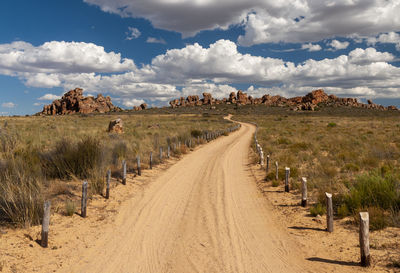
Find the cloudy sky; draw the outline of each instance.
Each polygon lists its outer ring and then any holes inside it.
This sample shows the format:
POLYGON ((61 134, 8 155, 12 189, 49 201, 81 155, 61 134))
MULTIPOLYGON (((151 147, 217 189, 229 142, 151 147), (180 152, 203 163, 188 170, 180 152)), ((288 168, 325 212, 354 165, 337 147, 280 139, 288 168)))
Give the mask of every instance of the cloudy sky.
POLYGON ((370 98, 386 105, 400 105, 400 0, 170 0, 8 0, 0 2, 0 115, 31 114, 40 111, 44 105, 61 96, 64 92, 77 87, 83 88, 86 95, 101 93, 111 96, 115 104, 127 108, 144 102, 157 106, 167 105, 170 99, 209 91, 217 98, 225 97, 231 92, 240 89, 254 96, 260 96, 267 93, 288 96, 303 95, 317 88, 324 88, 327 93, 364 99, 370 98))

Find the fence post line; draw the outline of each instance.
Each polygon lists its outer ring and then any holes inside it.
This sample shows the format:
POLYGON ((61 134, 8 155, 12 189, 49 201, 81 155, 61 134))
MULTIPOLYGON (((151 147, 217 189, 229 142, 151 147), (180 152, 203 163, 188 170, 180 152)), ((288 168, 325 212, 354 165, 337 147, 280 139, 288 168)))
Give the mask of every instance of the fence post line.
POLYGON ((271 155, 267 155, 266 160, 266 172, 268 175, 269 170, 270 156, 271 155))
POLYGON ((50 211, 51 206, 51 202, 50 201, 46 201, 44 204, 44 212, 42 222, 41 240, 40 242, 42 247, 47 248, 48 246, 48 238, 50 219, 50 215, 51 209, 50 211))
POLYGON ((127 173, 126 160, 123 160, 122 163, 122 170, 123 174, 121 175, 123 175, 122 182, 123 185, 126 185, 126 175, 127 173))
POLYGON ((84 181, 82 185, 82 191, 81 208, 81 217, 85 218, 87 215, 87 194, 88 182, 86 181, 84 181))
POLYGON ((275 179, 278 180, 279 180, 278 166, 278 162, 276 160, 275 164, 276 172, 275 179))
POLYGON ((366 267, 370 266, 371 260, 370 256, 369 237, 369 213, 367 212, 361 212, 359 213, 360 221, 359 239, 361 258, 361 266, 366 267))
POLYGON ((137 163, 138 175, 141 176, 141 168, 140 155, 138 155, 137 158, 137 163))
POLYGON ((333 207, 332 198, 332 194, 328 193, 325 193, 326 197, 327 216, 327 231, 329 232, 333 232, 333 207))
POLYGON ((302 178, 302 198, 301 205, 302 207, 306 207, 307 205, 307 178, 303 177, 302 178))
POLYGON ((109 170, 107 171, 106 184, 106 199, 109 199, 110 193, 110 186, 111 174, 111 170, 109 170))
POLYGON ((289 183, 290 173, 290 169, 289 167, 285 167, 285 192, 289 192, 290 190, 289 183))

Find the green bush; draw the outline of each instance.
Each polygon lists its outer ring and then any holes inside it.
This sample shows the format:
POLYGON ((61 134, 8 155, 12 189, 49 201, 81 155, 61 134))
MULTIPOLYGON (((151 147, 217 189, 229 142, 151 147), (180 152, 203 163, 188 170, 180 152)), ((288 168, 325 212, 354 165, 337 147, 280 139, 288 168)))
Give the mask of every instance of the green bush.
POLYGON ((350 215, 350 212, 346 204, 342 204, 338 207, 337 212, 338 216, 341 218, 342 218, 346 217, 350 215))
POLYGON ((384 210, 394 209, 398 210, 398 204, 400 204, 400 194, 398 189, 400 188, 399 181, 392 173, 387 173, 383 178, 377 170, 368 174, 366 174, 358 177, 356 181, 350 189, 350 191, 345 201, 348 208, 352 211, 362 208, 374 207, 383 209, 384 210))
POLYGON ((328 123, 327 127, 330 128, 336 127, 337 125, 337 124, 333 122, 329 122, 331 123, 328 123))
POLYGON ((202 136, 203 132, 199 130, 195 129, 193 130, 191 130, 191 136, 195 138, 200 137, 202 136))
POLYGON ((317 204, 311 207, 310 210, 310 214, 315 217, 315 216, 320 215, 322 216, 323 215, 326 213, 326 209, 321 203, 317 203, 317 204))
POLYGON ((278 180, 272 180, 272 184, 270 184, 274 187, 278 187, 280 183, 279 182, 278 180))

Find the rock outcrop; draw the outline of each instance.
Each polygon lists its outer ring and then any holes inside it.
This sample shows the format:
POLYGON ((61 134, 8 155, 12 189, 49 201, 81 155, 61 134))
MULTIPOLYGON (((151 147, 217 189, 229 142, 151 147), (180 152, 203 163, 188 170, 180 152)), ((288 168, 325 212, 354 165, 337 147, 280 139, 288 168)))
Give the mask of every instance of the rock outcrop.
POLYGON ((119 118, 111 121, 110 120, 109 126, 107 131, 109 132, 121 134, 123 133, 123 123, 121 119, 119 118))
POLYGON ((97 113, 104 113, 114 111, 121 111, 122 109, 113 105, 109 96, 105 97, 101 94, 98 94, 96 98, 90 96, 86 97, 83 96, 83 90, 77 87, 76 89, 68 91, 62 98, 54 101, 50 104, 44 106, 42 112, 38 114, 47 115, 65 115, 77 113, 87 114, 96 112, 97 113))
POLYGON ((370 100, 367 101, 367 104, 361 103, 355 98, 340 98, 334 95, 327 95, 322 88, 311 92, 304 96, 299 96, 291 98, 286 98, 278 95, 272 96, 268 94, 263 95, 261 98, 253 98, 240 90, 236 93, 234 92, 230 93, 229 97, 221 100, 214 99, 210 93, 203 93, 203 99, 199 99, 198 96, 189 96, 185 99, 184 97, 170 101, 171 108, 190 106, 221 104, 252 105, 260 105, 280 107, 290 107, 291 110, 296 111, 313 111, 321 107, 327 106, 332 107, 348 107, 372 109, 398 111, 397 107, 393 106, 386 107, 374 103, 370 100))

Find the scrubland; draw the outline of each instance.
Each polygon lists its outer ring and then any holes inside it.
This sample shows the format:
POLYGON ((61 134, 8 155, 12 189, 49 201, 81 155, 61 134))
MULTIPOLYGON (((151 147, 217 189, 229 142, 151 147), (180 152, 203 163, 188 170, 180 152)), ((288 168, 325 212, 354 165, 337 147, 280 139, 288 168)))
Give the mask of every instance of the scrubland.
MULTIPOLYGON (((46 117, 0 117, 0 224, 4 224, 16 226, 27 226, 38 224, 42 213, 43 201, 48 199, 64 203, 63 209, 59 212, 69 216, 76 212, 77 196, 73 193, 78 190, 82 180, 88 180, 90 194, 102 194, 105 186, 105 177, 107 169, 111 169, 113 177, 120 177, 121 163, 123 159, 127 160, 128 172, 134 172, 136 167, 136 157, 140 155, 142 169, 149 168, 149 153, 153 151, 153 164, 159 164, 159 147, 163 147, 165 154, 168 144, 181 143, 175 150, 171 150, 171 155, 177 156, 188 151, 184 144, 186 140, 197 137, 207 131, 222 130, 232 126, 231 122, 224 120, 221 115, 212 116, 191 114, 179 115, 166 115, 154 114, 150 115, 121 113, 109 115, 81 115, 46 117), (107 131, 109 121, 120 116, 124 123, 124 134, 114 134, 107 131)), ((191 142, 195 146, 196 141, 191 142)))
POLYGON ((370 229, 377 230, 389 226, 400 226, 400 133, 400 115, 396 112, 366 111, 360 110, 330 108, 316 112, 300 113, 279 109, 262 110, 244 106, 235 117, 237 120, 256 123, 259 127, 257 135, 259 143, 263 147, 265 155, 269 154, 271 159, 269 171, 266 175, 265 180, 275 186, 281 185, 284 177, 284 167, 291 167, 291 187, 297 191, 300 187, 300 177, 307 177, 311 203, 310 214, 315 215, 323 215, 325 211, 325 192, 333 193, 334 213, 337 218, 350 217, 356 223, 359 210, 367 210, 370 214, 370 229), (279 165, 279 181, 275 181, 275 160, 279 165))

